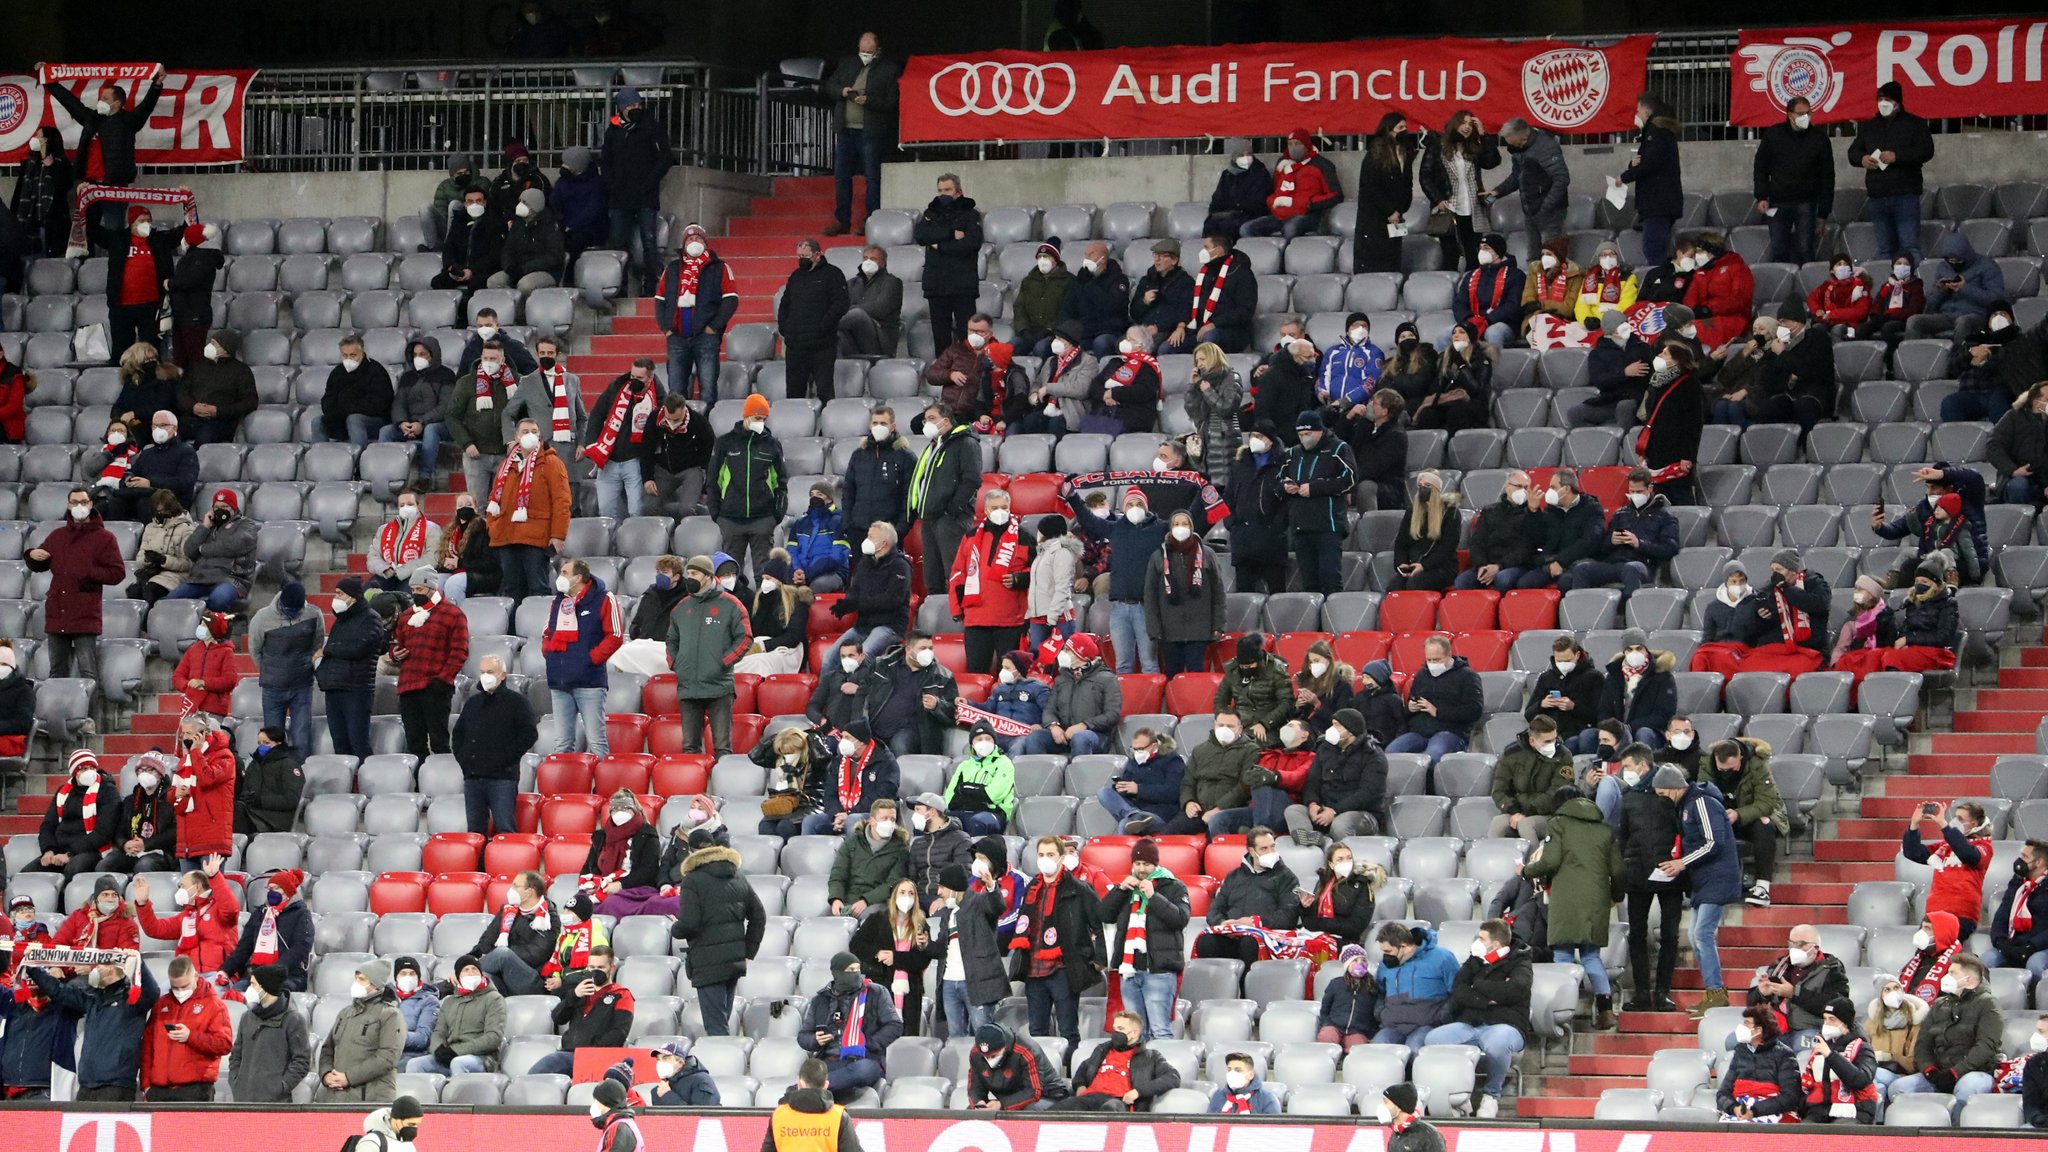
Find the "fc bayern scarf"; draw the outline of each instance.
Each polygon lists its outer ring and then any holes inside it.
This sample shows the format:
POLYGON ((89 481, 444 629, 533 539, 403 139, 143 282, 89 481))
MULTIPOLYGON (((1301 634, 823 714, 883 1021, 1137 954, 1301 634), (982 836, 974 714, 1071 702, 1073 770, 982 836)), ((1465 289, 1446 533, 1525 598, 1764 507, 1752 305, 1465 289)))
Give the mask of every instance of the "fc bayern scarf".
POLYGON ((396 566, 410 565, 420 559, 425 552, 427 519, 424 515, 417 515, 408 523, 401 518, 387 522, 380 531, 379 543, 380 555, 396 566))
POLYGON ((1121 387, 1128 386, 1135 382, 1143 368, 1150 367, 1157 376, 1159 370, 1157 360, 1149 353, 1139 350, 1135 350, 1121 355, 1121 363, 1106 383, 1105 387, 1121 387))
POLYGON ((840 1057, 848 1059, 865 1058, 866 1051, 864 1019, 869 991, 868 985, 864 982, 861 990, 856 994, 849 1008, 840 1035, 840 1057))
POLYGON ((1220 302, 1228 273, 1237 263, 1238 255, 1234 252, 1211 264, 1217 269, 1210 280, 1210 265, 1205 265, 1198 273, 1193 294, 1189 327, 1197 331, 1209 322, 1220 302))
POLYGON ((841 757, 836 785, 836 792, 843 811, 851 813, 858 809, 862 791, 862 780, 875 748, 875 741, 871 740, 865 743, 857 757, 841 757))
POLYGON ((108 444, 103 448, 109 458, 101 471, 97 483, 106 487, 118 487, 125 482, 134 457, 139 451, 139 447, 131 441, 119 446, 108 444))
POLYGON ((502 360, 496 372, 489 372, 480 359, 475 372, 474 387, 474 406, 479 412, 494 409, 492 383, 501 384, 508 395, 516 389, 516 378, 502 360))
MULTIPOLYGON (((509 944, 509 935, 517 918, 523 913, 517 903, 508 903, 501 912, 500 929, 496 946, 506 948, 509 944)), ((536 905, 530 925, 538 932, 547 933, 551 928, 544 903, 536 905)))
POLYGON ((276 962, 280 952, 279 935, 277 927, 278 906, 266 906, 258 936, 252 949, 251 966, 259 966, 276 962))
POLYGON ((1599 304, 1618 305, 1627 275, 1620 266, 1610 270, 1596 265, 1585 272, 1581 288, 1581 297, 1593 297, 1599 304))
POLYGON ((551 403, 552 425, 551 439, 559 444, 573 441, 573 429, 568 391, 564 378, 565 370, 559 364, 552 369, 542 371, 542 378, 547 381, 551 403))
MULTIPOLYGON (((81 816, 84 830, 88 836, 95 832, 98 812, 97 804, 100 788, 97 784, 85 792, 81 801, 81 816)), ((84 756, 90 759, 91 754, 82 749, 73 754, 72 774, 68 777, 55 795, 55 804, 60 813, 68 804, 75 787, 78 757, 84 756)))
MULTIPOLYGON (((1772 590, 1782 639, 1787 643, 1800 644, 1809 640, 1812 634, 1811 619, 1806 613, 1792 607, 1785 595, 1782 587, 1772 590)), ((1794 585, 1803 588, 1803 573, 1794 573, 1787 579, 1794 585)))
MULTIPOLYGON (((1138 957, 1142 954, 1149 956, 1147 912, 1150 901, 1140 889, 1134 888, 1131 892, 1131 897, 1118 970, 1121 975, 1128 977, 1136 974, 1138 957)), ((1156 866, 1153 875, 1155 882, 1161 871, 1156 866)))
POLYGON ((1937 953, 1927 950, 1917 951, 1908 960, 1899 977, 1900 981, 1915 996, 1930 1004, 1941 995, 1940 983, 1966 942, 1963 938, 1959 938, 1947 948, 1937 953))
POLYGON ((2009 935, 2021 935, 2032 931, 2034 922, 2028 903, 2038 884, 2038 879, 2030 878, 2021 883, 2014 893, 2012 899, 2012 906, 2009 918, 2009 935))
POLYGON ((487 514, 495 516, 500 513, 509 475, 515 466, 520 470, 512 519, 517 523, 527 520, 531 492, 537 470, 538 451, 522 453, 510 453, 501 465, 491 490, 487 514))
POLYGON ((1482 304, 1480 286, 1481 276, 1486 269, 1476 268, 1467 275, 1465 286, 1468 303, 1468 314, 1483 319, 1501 306, 1507 282, 1504 265, 1497 264, 1493 267, 1495 272, 1490 301, 1482 304))
POLYGON ((544 652, 566 652, 580 640, 579 599, 566 594, 557 594, 553 622, 544 637, 543 648, 544 652))
POLYGON ((1028 735, 1033 726, 980 709, 962 699, 956 701, 954 712, 955 723, 962 727, 971 728, 977 724, 986 723, 996 735, 1013 738, 1028 735))
POLYGON ((998 570, 1007 570, 1015 567, 1020 546, 1019 527, 1014 517, 997 531, 993 545, 987 549, 981 545, 979 535, 970 538, 967 553, 967 563, 959 598, 961 606, 979 605, 982 590, 983 568, 984 562, 998 570))
POLYGON ((631 443, 642 443, 648 421, 654 410, 652 388, 643 388, 637 400, 631 395, 627 386, 621 383, 611 409, 604 422, 598 438, 584 453, 598 469, 605 467, 616 448, 622 429, 626 432, 631 443))
POLYGON ((1204 473, 1190 470, 1160 472, 1143 471, 1109 471, 1071 474, 1059 487, 1058 496, 1068 500, 1076 490, 1093 487, 1139 488, 1143 491, 1149 504, 1157 506, 1161 498, 1169 494, 1179 498, 1188 484, 1195 486, 1199 494, 1203 528, 1212 527, 1227 517, 1231 510, 1219 492, 1204 473))

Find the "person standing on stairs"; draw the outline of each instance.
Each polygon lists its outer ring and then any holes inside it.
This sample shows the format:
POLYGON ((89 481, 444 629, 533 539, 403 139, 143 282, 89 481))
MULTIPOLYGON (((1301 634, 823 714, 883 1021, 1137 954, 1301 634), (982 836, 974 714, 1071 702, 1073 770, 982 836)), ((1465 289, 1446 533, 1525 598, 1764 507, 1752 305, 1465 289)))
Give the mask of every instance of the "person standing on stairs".
POLYGON ((585 560, 569 559, 562 564, 541 642, 557 732, 556 753, 575 752, 580 737, 587 750, 601 759, 609 755, 605 702, 609 684, 608 660, 627 638, 622 608, 600 579, 593 576, 585 560))
POLYGON ((1932 801, 1920 805, 1901 838, 1902 853, 1909 862, 1933 867, 1933 881, 1925 900, 1925 913, 1946 912, 1957 918, 1959 939, 1967 940, 1976 930, 1982 907, 1983 882, 1994 854, 1992 840, 1982 804, 1961 801, 1951 806, 1945 823, 1941 803, 1932 801), (1930 849, 1928 840, 1937 841, 1930 849))
POLYGON ((173 804, 177 806, 177 854, 181 867, 187 870, 202 868, 206 856, 231 854, 234 850, 232 826, 237 767, 230 737, 212 716, 198 712, 186 714, 179 725, 181 760, 170 780, 173 804))
POLYGON ((616 520, 640 515, 644 490, 643 462, 649 449, 649 434, 662 397, 652 358, 636 357, 627 373, 612 380, 599 394, 593 408, 598 418, 585 422, 577 451, 595 467, 599 514, 616 520))
POLYGON ((1700 1020, 1710 1008, 1728 1006, 1718 946, 1718 935, 1724 907, 1741 901, 1741 868, 1734 835, 1726 815, 1727 802, 1712 783, 1693 783, 1676 766, 1668 765, 1658 768, 1651 782, 1655 792, 1677 810, 1679 830, 1675 855, 1654 866, 1651 883, 1685 885, 1693 907, 1691 942, 1701 973, 1704 991, 1700 1001, 1688 1014, 1700 1020))
POLYGON ((1711 749, 1711 767, 1703 763, 1694 778, 1715 784, 1727 801, 1727 818, 1738 839, 1753 848, 1754 881, 1745 888, 1745 903, 1757 907, 1770 907, 1770 883, 1782 838, 1789 825, 1789 813, 1770 769, 1771 746, 1758 738, 1748 737, 1718 741, 1711 749))
POLYGON ((567 371, 561 359, 561 343, 553 335, 542 335, 533 344, 535 360, 532 371, 520 373, 518 387, 504 407, 504 440, 508 443, 516 440, 518 422, 532 418, 544 431, 542 438, 558 451, 573 458, 578 454, 586 432, 587 413, 579 375, 567 371))
POLYGON ((932 349, 943 350, 966 339, 969 316, 975 311, 979 282, 976 264, 984 238, 983 220, 974 200, 964 195, 959 176, 945 172, 935 182, 935 196, 913 224, 913 241, 925 250, 921 285, 927 300, 932 349))
POLYGON ((681 249, 660 275, 659 284, 647 290, 655 296, 655 317, 659 328, 667 335, 668 390, 702 402, 707 410, 717 402, 721 342, 738 308, 739 296, 729 266, 708 245, 708 234, 700 224, 692 222, 683 229, 681 249))
POLYGON ((775 529, 787 513, 789 479, 782 444, 769 427, 770 402, 759 393, 749 393, 743 405, 741 421, 714 442, 710 459, 711 477, 706 501, 721 533, 721 549, 744 568, 750 559, 756 572, 767 562, 775 529))
POLYGON ((813 397, 828 402, 835 397, 835 368, 841 323, 849 308, 849 291, 845 275, 825 259, 819 242, 808 237, 797 243, 795 268, 790 272, 777 307, 776 325, 784 343, 787 395, 796 399, 813 397))
POLYGON ((549 592, 548 565, 550 555, 559 554, 567 537, 571 510, 571 494, 566 466, 557 451, 541 439, 538 421, 528 418, 518 423, 516 443, 497 468, 495 480, 489 485, 485 512, 491 541, 501 563, 503 594, 515 601, 549 592))
POLYGON ((95 508, 91 491, 80 485, 68 492, 67 518, 39 544, 23 553, 29 571, 52 575, 44 598, 44 627, 49 643, 51 677, 95 677, 99 668, 97 646, 103 631, 102 609, 104 589, 128 578, 118 543, 95 508))
POLYGON ((429 755, 450 753, 450 718, 457 678, 470 652, 468 619, 460 607, 444 600, 439 593, 440 577, 429 566, 416 567, 409 582, 414 607, 395 622, 389 656, 399 665, 398 695, 408 751, 422 763, 429 755))
POLYGON ((1612 912, 1625 893, 1626 866, 1612 831, 1591 798, 1569 784, 1555 792, 1557 803, 1545 836, 1521 872, 1528 879, 1546 883, 1548 894, 1547 938, 1555 963, 1580 963, 1594 993, 1597 1015, 1595 1027, 1603 1031, 1615 1028, 1619 1022, 1613 1008, 1613 986, 1600 955, 1607 945, 1612 912))
POLYGON ((326 623, 318 609, 308 612, 304 584, 291 580, 282 587, 274 601, 251 615, 248 631, 249 651, 257 666, 265 726, 289 730, 292 748, 310 750, 313 746, 312 724, 315 675, 314 656, 325 645, 326 623))
MULTIPOLYGON (((495 338, 482 343, 475 361, 455 374, 446 409, 446 428, 451 442, 461 455, 466 490, 473 495, 488 492, 505 456, 508 442, 516 436, 516 427, 508 433, 503 415, 517 392, 517 377, 507 365, 507 348, 495 338)), ((415 366, 421 361, 415 345, 415 366)))
POLYGON ((228 716, 232 710, 232 695, 242 676, 236 665, 237 654, 230 638, 232 621, 225 613, 212 612, 201 614, 193 644, 186 648, 173 671, 172 687, 185 694, 185 710, 228 716))
POLYGON ((641 93, 634 87, 622 87, 613 94, 614 112, 601 143, 601 165, 609 222, 609 247, 632 255, 637 240, 642 295, 654 295, 659 254, 656 245, 661 183, 668 170, 676 166, 664 122, 644 107, 641 93))
POLYGON ((878 37, 871 31, 860 35, 856 55, 837 60, 821 89, 833 106, 836 135, 834 155, 834 222, 826 230, 826 235, 865 234, 865 218, 880 207, 881 161, 896 147, 898 90, 903 65, 881 56, 878 37), (853 180, 857 168, 864 177, 864 220, 854 225, 852 213, 853 180))

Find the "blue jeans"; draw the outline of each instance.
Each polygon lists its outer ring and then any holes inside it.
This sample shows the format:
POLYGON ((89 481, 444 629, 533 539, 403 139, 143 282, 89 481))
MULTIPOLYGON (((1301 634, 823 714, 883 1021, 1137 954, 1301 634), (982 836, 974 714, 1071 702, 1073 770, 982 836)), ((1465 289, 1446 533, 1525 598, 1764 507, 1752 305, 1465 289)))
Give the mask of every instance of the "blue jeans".
POLYGON ((423 424, 420 438, 416 441, 406 441, 396 424, 385 425, 377 438, 380 442, 411 442, 420 444, 420 451, 417 461, 417 474, 424 479, 430 479, 436 474, 441 446, 447 436, 446 424, 437 422, 423 424))
MULTIPOLYGON (((1525 569, 1510 567, 1502 567, 1497 571, 1491 584, 1486 586, 1503 592, 1515 589, 1525 569)), ((1463 590, 1473 590, 1481 588, 1475 568, 1461 572, 1455 580, 1454 587, 1463 590)))
POLYGON ((1424 1025, 1407 1029, 1396 1027, 1382 1027, 1372 1038, 1372 1043, 1395 1044, 1404 1044, 1415 1053, 1421 1052, 1433 1029, 1424 1025))
MULTIPOLYGON (((1157 819, 1150 813, 1144 812, 1111 785, 1106 785, 1097 794, 1098 801, 1111 817, 1117 821, 1119 834, 1123 832, 1125 824, 1133 817, 1142 815, 1149 819, 1157 819)), ((1168 821, 1158 821, 1163 824, 1168 821)))
POLYGON ((518 779, 464 778, 464 794, 467 829, 473 833, 489 837, 494 827, 499 834, 517 832, 516 803, 519 783, 518 779))
POLYGON ((1024 980, 1030 1034, 1037 1036, 1050 1036, 1056 1033, 1067 1039, 1070 1047, 1079 1043, 1078 1004, 1068 974, 1062 968, 1043 978, 1028 978, 1024 980))
POLYGON ((580 726, 587 750, 601 758, 608 756, 609 750, 604 707, 608 689, 600 687, 583 687, 572 689, 549 689, 558 728, 557 752, 575 752, 580 726))
POLYGON ((1583 969, 1589 986, 1597 996, 1612 996, 1612 986, 1598 947, 1556 947, 1552 949, 1554 963, 1579 963, 1583 969))
POLYGON ((310 683, 300 688, 287 690, 266 688, 262 690, 263 723, 268 726, 285 728, 294 747, 302 757, 312 754, 313 687, 310 683))
POLYGON ((703 402, 707 409, 716 402, 722 333, 706 330, 688 338, 672 332, 667 337, 668 391, 682 394, 685 398, 693 398, 689 382, 694 370, 703 402))
MULTIPOLYGON (((482 1073, 488 1070, 483 1058, 473 1055, 457 1055, 450 1066, 442 1064, 429 1054, 411 1059, 405 1063, 405 1071, 415 1073, 436 1074, 440 1075, 482 1073)), ((540 1070, 537 1061, 533 1072, 537 1074, 540 1070)), ((558 1053, 548 1055, 567 1055, 558 1053)), ((563 1069, 565 1075, 569 1069, 563 1069)))
POLYGON ((842 1057, 832 1057, 825 1060, 828 1067, 828 1087, 835 1095, 873 1087, 881 1083, 883 1076, 882 1066, 873 1058, 864 1058, 849 1059, 842 1057))
POLYGON ((864 215, 870 214, 879 207, 883 145, 881 139, 869 137, 864 131, 842 129, 838 132, 834 160, 835 196, 834 220, 842 226, 850 224, 853 181, 857 169, 865 178, 864 201, 864 215))
POLYGON ((1868 203, 1869 214, 1875 230, 1876 258, 1882 261, 1889 261, 1899 254, 1909 254, 1916 268, 1921 260, 1919 239, 1921 210, 1921 196, 1915 193, 1907 195, 1869 198, 1868 203))
POLYGON ((1049 730, 1039 727, 1023 737, 1020 754, 1031 755, 1055 754, 1063 751, 1071 757, 1101 753, 1106 750, 1106 740, 1099 734, 1086 729, 1072 736, 1064 746, 1055 743, 1049 730))
POLYGON ((370 720, 374 702, 374 692, 366 690, 330 690, 325 694, 329 729, 335 754, 367 757, 373 754, 370 737, 370 720))
POLYGON ((1569 591, 1575 588, 1596 588, 1619 584, 1625 601, 1649 578, 1648 566, 1638 561, 1616 563, 1583 559, 1575 563, 1557 580, 1556 587, 1561 591, 1569 591))
POLYGON ((1808 201, 1772 201, 1775 214, 1766 218, 1770 233, 1769 261, 1802 265, 1816 259, 1818 202, 1808 201))
POLYGON ((1432 767, 1446 754, 1465 751, 1468 745, 1467 737, 1451 732, 1441 732, 1426 738, 1414 732, 1403 732, 1386 746, 1385 751, 1391 753, 1426 752, 1432 767))
POLYGON ((1162 670, 1168 678, 1182 674, 1200 674, 1204 669, 1206 663, 1207 641, 1170 641, 1159 643, 1162 670))
POLYGON ((1145 1023, 1145 1037, 1149 1039, 1171 1039, 1176 1006, 1178 979, 1176 972, 1153 973, 1139 972, 1122 976, 1122 994, 1126 1009, 1140 1013, 1145 1023))
POLYGON ((1672 254, 1671 239, 1675 217, 1645 217, 1640 220, 1644 261, 1648 266, 1666 262, 1672 254))
POLYGON ((2024 967, 2029 974, 2026 983, 2028 1003, 2034 1003, 2036 988, 2044 974, 2048 974, 2048 951, 2036 952, 2023 961, 2008 960, 2000 950, 1994 946, 1979 956, 1987 968, 2014 967, 2024 967))
POLYGON ((573 1073, 575 1056, 573 1051, 553 1051, 542 1056, 531 1066, 528 1075, 547 1075, 552 1074, 569 1075, 573 1073))
POLYGON ((2040 490, 2035 480, 2030 476, 2016 476, 2007 480, 2003 486, 2003 495, 2005 503, 2028 505, 2038 503, 2040 490))
POLYGON ((1724 909, 1721 904, 1694 904, 1690 931, 1690 940, 1702 975, 1703 987, 1710 990, 1724 987, 1722 967, 1718 949, 1718 934, 1724 909))
POLYGON ((840 647, 849 643, 860 643, 865 657, 871 660, 879 656, 890 647, 901 640, 894 628, 876 627, 865 633, 851 627, 831 645, 835 655, 840 647))
POLYGON ((640 515, 643 489, 642 466, 640 459, 610 461, 596 472, 596 484, 600 515, 616 519, 640 515))
POLYGON ((167 595, 167 599, 204 599, 208 609, 215 612, 227 612, 241 596, 234 582, 207 584, 187 582, 181 584, 167 595))
POLYGON ((1143 602, 1131 601, 1114 601, 1111 605, 1111 640, 1115 650, 1116 672, 1120 675, 1128 675, 1141 669, 1147 673, 1158 673, 1160 668, 1156 645, 1148 634, 1143 602))
POLYGON ((1478 1046, 1485 1055, 1486 1079, 1482 1090, 1484 1095, 1498 1097, 1503 1089, 1506 1076, 1526 1044, 1521 1032, 1509 1025, 1499 1024, 1480 1027, 1458 1023, 1449 1023, 1429 1030, 1425 1043, 1431 1044, 1468 1044, 1478 1046))
POLYGON ((1715 402, 1712 406, 1710 422, 1737 426, 1745 429, 1751 424, 1745 402, 1722 400, 1715 402))
MULTIPOLYGON (((1996 1084, 1991 1074, 1983 1072, 1969 1072, 1960 1077, 1953 1089, 1955 1111, 1958 1115, 1964 1103, 1975 1096, 1993 1091, 1996 1084)), ((1887 1100, 1896 1100, 1903 1095, 1936 1091, 1934 1085, 1921 1073, 1896 1078, 1888 1087, 1887 1100)))
POLYGON ((1996 421, 2011 406, 2009 401, 2004 401, 2004 393, 1987 390, 1966 390, 1953 393, 1943 399, 1939 411, 1940 419, 1944 422, 1971 421, 1979 420, 1996 421))
POLYGON ((1251 803, 1250 812, 1251 824, 1277 831, 1285 826, 1285 811, 1293 802, 1284 790, 1276 786, 1263 786, 1252 789, 1250 796, 1251 803))
POLYGON ((983 811, 962 813, 953 813, 961 822, 963 831, 974 837, 997 835, 1002 834, 1005 822, 999 813, 983 811))
POLYGON ((990 1007, 973 1005, 970 1001, 965 980, 943 980, 941 984, 941 1003, 949 1037, 964 1036, 971 1037, 978 1027, 993 1020, 990 1007))
POLYGON ((661 256, 657 247, 658 213, 652 206, 638 209, 611 208, 608 213, 610 227, 609 248, 627 252, 632 265, 641 271, 641 295, 654 295, 662 266, 661 256))
POLYGON ((806 836, 830 835, 839 834, 831 828, 833 816, 822 811, 805 814, 800 821, 800 834, 806 836))

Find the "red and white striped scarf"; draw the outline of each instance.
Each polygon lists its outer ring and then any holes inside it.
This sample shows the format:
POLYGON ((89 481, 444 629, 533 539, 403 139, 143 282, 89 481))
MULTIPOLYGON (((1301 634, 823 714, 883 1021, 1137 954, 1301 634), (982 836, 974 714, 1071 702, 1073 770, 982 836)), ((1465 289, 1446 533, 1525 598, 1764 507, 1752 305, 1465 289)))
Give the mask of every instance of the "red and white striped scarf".
POLYGON ((516 389, 516 378, 502 360, 496 373, 487 372, 483 361, 479 360, 475 374, 475 408, 480 411, 490 410, 495 406, 491 388, 494 382, 502 384, 508 395, 516 389))
POLYGON ((698 288, 700 274, 711 258, 708 246, 704 253, 694 257, 683 257, 678 263, 677 301, 679 306, 690 306, 683 303, 683 297, 687 296, 694 297, 698 288))
POLYGON ((1198 273, 1192 300, 1189 327, 1198 330, 1209 321, 1220 301, 1227 275, 1236 262, 1236 253, 1230 253, 1220 261, 1213 279, 1205 293, 1202 282, 1208 275, 1207 265, 1198 273))
POLYGON ((981 545, 979 536, 971 537, 961 591, 962 602, 978 602, 982 589, 982 569, 985 562, 998 569, 1007 569, 1014 564, 1020 543, 1018 522, 1014 518, 997 531, 992 556, 986 554, 989 550, 981 545))
POLYGON ((858 757, 841 757, 836 789, 843 811, 851 813, 857 810, 862 792, 862 779, 875 747, 875 742, 870 740, 863 746, 858 757))
POLYGON ((566 370, 558 364, 552 369, 542 371, 541 376, 547 383, 550 397, 552 422, 551 439, 558 443, 570 443, 573 439, 573 426, 569 396, 564 378, 566 370))
POLYGON ((253 946, 250 962, 251 967, 275 963, 280 955, 279 935, 276 924, 280 906, 266 906, 258 936, 253 946))
POLYGON ((653 391, 651 387, 643 388, 637 401, 623 383, 619 388, 610 411, 607 415, 597 441, 585 450, 586 457, 592 461, 594 467, 601 469, 606 465, 615 449, 622 429, 626 432, 631 442, 637 444, 643 440, 648 422, 654 410, 653 391))
POLYGON ((424 515, 418 515, 408 524, 400 518, 389 521, 380 531, 379 545, 380 555, 395 565, 411 564, 421 558, 425 552, 427 522, 424 515))
POLYGON ((565 651, 580 640, 580 625, 578 613, 579 598, 568 594, 558 594, 554 611, 553 627, 544 644, 544 651, 565 651))
POLYGON ((1073 345, 1069 345, 1067 352, 1062 356, 1056 358, 1049 375, 1050 381, 1057 381, 1063 378, 1069 367, 1077 360, 1081 353, 1081 347, 1073 345))
POLYGON ((190 941, 197 936, 197 927, 200 917, 211 905, 212 897, 210 884, 203 894, 188 905, 181 916, 180 937, 180 948, 185 947, 185 942, 190 941))
POLYGON ((2009 921, 2009 935, 2021 935, 2032 931, 2034 922, 2028 903, 2039 882, 2036 878, 2029 878, 2021 883, 2013 895, 2009 921))
MULTIPOLYGON (((504 947, 509 946, 509 934, 518 916, 523 913, 516 902, 506 904, 501 915, 500 932, 495 946, 504 947)), ((531 923, 535 930, 544 933, 549 930, 550 924, 546 912, 545 902, 536 905, 531 923)))
POLYGON ((502 507, 502 499, 510 473, 516 463, 520 471, 514 507, 516 520, 525 520, 524 513, 528 510, 539 452, 510 453, 500 467, 490 493, 489 514, 495 515, 502 507))
POLYGON ((1549 301, 1563 302, 1570 299, 1569 288, 1570 271, 1568 265, 1561 262, 1552 273, 1546 273, 1539 269, 1537 273, 1537 299, 1549 301))
POLYGON ((98 480, 101 485, 118 488, 125 480, 129 472, 133 458, 139 451, 139 447, 131 441, 121 446, 109 444, 105 445, 105 450, 109 457, 108 461, 101 471, 98 480))
MULTIPOLYGON (((1798 644, 1806 642, 1812 635, 1811 618, 1804 612, 1793 608, 1786 597, 1782 588, 1772 590, 1782 639, 1788 643, 1798 644)), ((1796 573, 1786 578, 1789 582, 1803 589, 1803 573, 1796 573)))
MULTIPOLYGON (((99 784, 95 784, 82 798, 81 813, 84 831, 89 835, 94 833, 97 821, 97 801, 100 790, 99 784)), ((56 793, 55 803, 60 812, 69 802, 76 783, 76 766, 56 793)), ((79 754, 91 755, 82 750, 74 755, 74 761, 79 754)))

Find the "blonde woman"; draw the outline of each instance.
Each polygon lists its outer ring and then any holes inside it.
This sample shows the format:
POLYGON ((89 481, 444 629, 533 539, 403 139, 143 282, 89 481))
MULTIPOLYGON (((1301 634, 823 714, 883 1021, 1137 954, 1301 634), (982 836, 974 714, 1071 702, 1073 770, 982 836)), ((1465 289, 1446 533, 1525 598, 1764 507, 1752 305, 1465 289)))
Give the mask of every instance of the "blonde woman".
POLYGON ((772 550, 760 573, 759 583, 749 613, 755 640, 748 654, 734 665, 734 673, 764 676, 800 672, 807 648, 809 609, 814 594, 811 588, 794 584, 790 555, 780 548, 772 550))
POLYGON ((855 930, 848 948, 858 958, 865 976, 876 985, 890 989, 903 1018, 905 1035, 917 1035, 922 1015, 926 969, 933 959, 927 923, 915 882, 906 878, 896 882, 886 903, 871 910, 855 930))
POLYGON ((116 417, 129 426, 131 436, 149 437, 153 416, 160 411, 176 412, 178 371, 175 366, 160 363, 159 349, 154 343, 138 342, 124 351, 119 358, 119 374, 122 386, 113 407, 116 417))
POLYGON ((790 728, 778 732, 772 740, 758 744, 748 757, 767 771, 765 806, 776 807, 784 795, 790 794, 795 807, 775 816, 764 815, 758 826, 758 834, 786 839, 800 834, 803 817, 825 809, 824 791, 834 757, 823 736, 806 729, 790 728))
POLYGON ((1425 470, 1416 476, 1416 487, 1395 548, 1396 589, 1442 591, 1450 589, 1458 573, 1458 546, 1462 521, 1458 513, 1459 496, 1444 491, 1442 478, 1437 472, 1425 470))
POLYGON ((1189 454, 1218 488, 1228 485, 1232 460, 1241 442, 1239 415, 1245 400, 1245 387, 1240 377, 1230 366, 1221 348, 1213 342, 1202 342, 1194 350, 1190 391, 1184 396, 1184 410, 1197 429, 1188 441, 1189 454))

